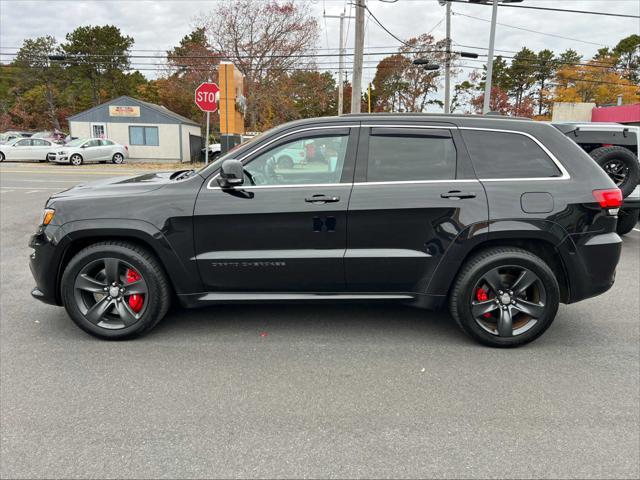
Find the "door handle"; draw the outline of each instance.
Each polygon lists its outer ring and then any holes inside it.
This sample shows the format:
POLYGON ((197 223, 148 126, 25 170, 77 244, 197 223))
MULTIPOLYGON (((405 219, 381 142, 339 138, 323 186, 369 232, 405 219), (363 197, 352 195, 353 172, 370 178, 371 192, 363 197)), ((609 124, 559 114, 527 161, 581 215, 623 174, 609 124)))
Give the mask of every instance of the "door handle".
POLYGON ((450 191, 446 193, 444 193, 440 194, 441 198, 447 198, 462 199, 475 198, 476 196, 477 195, 473 192, 462 192, 458 190, 454 191, 450 191))
POLYGON ((340 197, 334 196, 328 196, 320 194, 318 195, 314 195, 310 197, 305 198, 305 202, 310 203, 329 203, 336 202, 340 201, 340 197))

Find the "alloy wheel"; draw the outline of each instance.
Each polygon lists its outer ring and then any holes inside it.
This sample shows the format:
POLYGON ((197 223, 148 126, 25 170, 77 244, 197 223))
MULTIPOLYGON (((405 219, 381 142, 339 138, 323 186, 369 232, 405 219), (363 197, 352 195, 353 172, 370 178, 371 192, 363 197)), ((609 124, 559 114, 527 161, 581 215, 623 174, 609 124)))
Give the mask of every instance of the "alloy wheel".
POLYGON ((148 306, 148 287, 144 278, 132 265, 125 261, 117 258, 103 258, 89 263, 82 268, 76 277, 74 284, 74 297, 77 307, 87 320, 97 326, 108 329, 120 329, 129 327, 139 321, 148 306))
POLYGON ((520 335, 531 329, 545 313, 546 305, 546 290, 541 280, 535 273, 528 269, 520 266, 500 266, 486 272, 475 285, 472 293, 471 312, 476 323, 484 330, 494 335, 502 337, 510 337, 520 335))
POLYGON ((123 161, 123 157, 121 154, 117 153, 113 155, 113 163, 117 164, 121 164, 123 161))
POLYGON ((606 164, 604 167, 605 171, 618 187, 623 184, 626 180, 629 173, 629 167, 625 165, 623 161, 615 159, 606 164))
POLYGON ((70 159, 71 164, 78 166, 82 164, 82 158, 78 155, 73 155, 70 159))

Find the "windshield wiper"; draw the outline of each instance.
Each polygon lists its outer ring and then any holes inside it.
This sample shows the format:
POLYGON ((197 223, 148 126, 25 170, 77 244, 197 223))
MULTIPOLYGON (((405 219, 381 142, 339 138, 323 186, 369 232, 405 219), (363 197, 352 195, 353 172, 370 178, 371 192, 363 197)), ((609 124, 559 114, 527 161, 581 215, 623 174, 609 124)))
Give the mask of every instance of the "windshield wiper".
POLYGON ((195 170, 191 169, 187 170, 183 170, 175 172, 170 178, 173 180, 180 180, 188 177, 193 174, 195 170))

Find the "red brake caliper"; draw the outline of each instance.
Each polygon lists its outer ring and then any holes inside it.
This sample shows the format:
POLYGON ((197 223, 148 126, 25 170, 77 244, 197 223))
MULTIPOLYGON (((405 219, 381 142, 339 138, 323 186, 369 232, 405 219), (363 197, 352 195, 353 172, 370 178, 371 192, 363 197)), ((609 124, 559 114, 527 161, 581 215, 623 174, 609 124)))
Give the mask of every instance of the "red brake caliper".
MULTIPOLYGON (((486 290, 482 288, 479 288, 476 293, 476 298, 479 302, 483 302, 488 300, 488 294, 486 290)), ((492 315, 490 313, 486 313, 482 315, 484 318, 488 318, 492 315)))
MULTIPOLYGON (((136 313, 140 312, 143 306, 144 302, 144 296, 140 294, 134 294, 129 296, 128 300, 128 304, 131 309, 136 313)), ((141 275, 133 269, 128 268, 126 273, 126 277, 127 283, 132 283, 141 279, 141 275)))

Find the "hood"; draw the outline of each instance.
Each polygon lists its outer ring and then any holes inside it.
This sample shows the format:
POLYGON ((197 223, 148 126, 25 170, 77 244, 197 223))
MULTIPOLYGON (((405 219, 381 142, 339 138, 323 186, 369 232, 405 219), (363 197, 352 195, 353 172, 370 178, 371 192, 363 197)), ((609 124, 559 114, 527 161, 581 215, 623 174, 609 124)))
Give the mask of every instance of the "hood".
POLYGON ((178 172, 154 172, 136 176, 125 176, 115 177, 93 181, 77 185, 66 190, 54 194, 51 199, 71 197, 115 196, 132 195, 140 194, 155 190, 171 182, 171 179, 176 176, 178 172))

